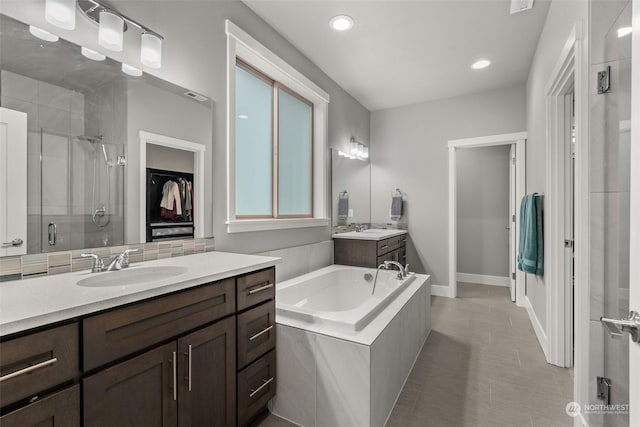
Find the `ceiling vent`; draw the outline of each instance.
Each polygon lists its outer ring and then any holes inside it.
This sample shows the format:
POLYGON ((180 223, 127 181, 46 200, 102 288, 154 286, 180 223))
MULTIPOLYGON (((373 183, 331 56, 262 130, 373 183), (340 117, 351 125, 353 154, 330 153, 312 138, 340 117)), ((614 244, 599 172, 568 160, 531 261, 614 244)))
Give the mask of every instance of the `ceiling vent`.
POLYGON ((185 92, 185 95, 189 97, 198 101, 203 102, 208 100, 208 98, 200 94, 196 93, 192 91, 187 91, 189 92, 185 92))
POLYGON ((510 10, 510 14, 513 14, 531 9, 532 9, 534 1, 535 0, 511 0, 510 10))

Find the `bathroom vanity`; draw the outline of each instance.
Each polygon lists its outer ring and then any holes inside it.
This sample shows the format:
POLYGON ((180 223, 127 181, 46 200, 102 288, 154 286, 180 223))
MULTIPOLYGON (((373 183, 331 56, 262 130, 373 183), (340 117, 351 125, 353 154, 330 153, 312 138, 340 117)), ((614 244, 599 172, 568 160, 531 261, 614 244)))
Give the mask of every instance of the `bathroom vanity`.
POLYGON ((212 252, 139 264, 119 272, 96 273, 73 273, 1 284, 0 323, 2 344, 0 348, 0 390, 2 413, 0 424, 6 427, 40 425, 43 421, 62 426, 198 426, 246 426, 266 408, 267 403, 275 394, 275 270, 276 258, 212 252), (145 271, 179 268, 164 277, 145 282, 145 271))
POLYGON ((349 265, 363 267, 376 268, 385 261, 396 261, 402 264, 406 264, 406 245, 408 233, 406 230, 386 229, 369 229, 361 231, 354 231, 343 233, 338 233, 333 235, 334 243, 334 264, 349 265))

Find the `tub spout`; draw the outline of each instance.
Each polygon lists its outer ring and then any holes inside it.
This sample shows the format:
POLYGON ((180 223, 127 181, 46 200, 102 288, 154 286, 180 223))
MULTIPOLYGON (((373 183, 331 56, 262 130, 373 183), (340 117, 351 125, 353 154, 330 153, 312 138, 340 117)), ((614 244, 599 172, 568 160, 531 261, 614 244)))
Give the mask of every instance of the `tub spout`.
POLYGON ((402 280, 406 278, 406 274, 405 269, 401 264, 395 261, 384 261, 385 270, 386 269, 391 269, 391 266, 396 266, 399 270, 397 277, 398 280, 402 280))

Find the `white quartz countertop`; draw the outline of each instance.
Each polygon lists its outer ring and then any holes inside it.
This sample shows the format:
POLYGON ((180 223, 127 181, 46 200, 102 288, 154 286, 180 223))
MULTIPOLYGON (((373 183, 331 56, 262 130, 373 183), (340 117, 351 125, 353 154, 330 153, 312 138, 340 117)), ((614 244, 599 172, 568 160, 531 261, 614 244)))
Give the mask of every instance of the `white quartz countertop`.
POLYGON ((280 258, 220 252, 208 252, 197 254, 133 264, 124 271, 129 272, 138 269, 183 267, 185 271, 171 277, 155 277, 151 282, 123 285, 87 287, 76 284, 83 279, 105 275, 112 275, 116 281, 119 272, 92 273, 88 271, 76 272, 0 283, 0 336, 12 334, 48 324, 66 320, 149 298, 273 266, 280 262, 280 258))
POLYGON ((333 238, 345 239, 368 240, 372 240, 377 241, 405 234, 407 233, 407 230, 391 229, 368 229, 360 232, 353 231, 349 232, 341 233, 337 233, 332 235, 333 238))

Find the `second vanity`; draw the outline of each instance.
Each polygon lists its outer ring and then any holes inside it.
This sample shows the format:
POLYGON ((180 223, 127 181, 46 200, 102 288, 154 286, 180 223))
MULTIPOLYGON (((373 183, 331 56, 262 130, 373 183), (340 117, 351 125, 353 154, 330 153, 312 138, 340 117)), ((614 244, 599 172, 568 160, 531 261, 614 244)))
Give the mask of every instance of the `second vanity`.
POLYGON ((278 258, 211 252, 138 264, 118 272, 95 273, 79 272, 0 284, 0 390, 2 413, 0 424, 7 427, 39 425, 43 422, 63 426, 194 426, 199 425, 222 426, 247 425, 261 413, 275 393, 275 268, 278 258))
POLYGON ((349 265, 362 267, 375 268, 386 261, 395 261, 406 265, 406 244, 408 235, 406 230, 390 229, 367 229, 365 230, 334 234, 334 264, 349 265))

